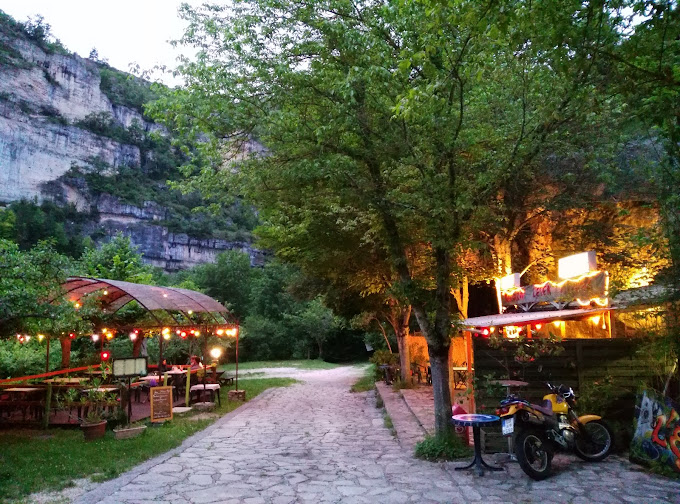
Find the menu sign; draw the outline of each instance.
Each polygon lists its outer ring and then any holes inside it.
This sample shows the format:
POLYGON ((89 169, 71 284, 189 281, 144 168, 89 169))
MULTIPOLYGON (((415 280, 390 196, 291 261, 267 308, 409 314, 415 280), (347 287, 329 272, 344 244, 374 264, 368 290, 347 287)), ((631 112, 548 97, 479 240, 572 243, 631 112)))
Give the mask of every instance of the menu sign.
POLYGON ((150 387, 151 410, 151 414, 150 418, 151 422, 160 422, 168 420, 172 420, 173 414, 172 410, 173 406, 172 391, 173 387, 169 386, 164 387, 150 387))
POLYGON ((147 357, 139 357, 137 358, 133 358, 117 359, 113 361, 113 365, 112 372, 115 377, 120 377, 143 376, 147 374, 147 357))

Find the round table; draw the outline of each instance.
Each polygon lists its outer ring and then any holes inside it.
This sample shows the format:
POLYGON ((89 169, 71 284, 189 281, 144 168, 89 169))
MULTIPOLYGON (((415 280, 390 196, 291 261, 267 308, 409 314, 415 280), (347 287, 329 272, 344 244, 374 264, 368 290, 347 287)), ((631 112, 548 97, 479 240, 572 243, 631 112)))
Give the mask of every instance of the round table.
POLYGON ((463 470, 472 468, 474 466, 478 475, 481 476, 484 474, 483 466, 492 471, 502 471, 502 468, 490 466, 483 460, 481 450, 480 428, 483 426, 489 426, 494 424, 499 421, 499 417, 495 415, 481 414, 459 414, 452 417, 453 422, 456 426, 469 427, 473 427, 474 445, 474 459, 469 465, 462 467, 456 467, 455 470, 463 470))

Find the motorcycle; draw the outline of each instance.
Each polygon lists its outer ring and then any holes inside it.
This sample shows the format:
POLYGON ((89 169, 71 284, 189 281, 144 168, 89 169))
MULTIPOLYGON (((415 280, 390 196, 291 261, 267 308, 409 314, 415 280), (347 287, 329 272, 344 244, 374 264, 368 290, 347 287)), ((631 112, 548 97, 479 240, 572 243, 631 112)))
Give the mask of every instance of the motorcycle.
POLYGON ((573 451, 577 456, 586 461, 600 461, 608 456, 612 447, 612 435, 608 426, 603 422, 601 417, 596 415, 584 415, 579 417, 574 410, 576 401, 572 388, 562 385, 556 386, 546 383, 551 393, 544 396, 542 404, 537 405, 512 395, 501 401, 500 406, 496 411, 501 420, 502 435, 514 437, 514 450, 516 458, 524 472, 534 480, 542 480, 550 476, 552 471, 552 459, 556 451, 573 451))

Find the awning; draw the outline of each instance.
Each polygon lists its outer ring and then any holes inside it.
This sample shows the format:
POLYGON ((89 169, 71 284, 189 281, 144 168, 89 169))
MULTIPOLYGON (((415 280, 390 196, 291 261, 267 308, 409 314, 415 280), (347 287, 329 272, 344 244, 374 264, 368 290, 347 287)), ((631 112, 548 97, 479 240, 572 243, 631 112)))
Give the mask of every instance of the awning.
POLYGON ((548 311, 529 312, 497 314, 465 319, 460 324, 468 328, 492 327, 515 326, 519 326, 538 323, 547 323, 559 320, 575 320, 589 317, 608 312, 615 308, 609 307, 604 308, 588 309, 572 309, 548 311))
MULTIPOLYGON (((75 302, 92 293, 99 293, 103 309, 112 313, 120 310, 123 306, 132 301, 136 301, 150 313, 155 312, 165 312, 171 315, 176 312, 181 313, 190 320, 193 313, 205 313, 212 322, 218 324, 224 324, 233 318, 228 310, 221 304, 212 298, 202 293, 182 288, 154 286, 122 281, 96 278, 80 277, 70 277, 62 286, 65 295, 70 301, 75 302)), ((185 325, 172 316, 176 323, 170 325, 185 325)), ((188 319, 187 324, 196 324, 188 319)), ((156 316, 152 314, 157 321, 156 316)))

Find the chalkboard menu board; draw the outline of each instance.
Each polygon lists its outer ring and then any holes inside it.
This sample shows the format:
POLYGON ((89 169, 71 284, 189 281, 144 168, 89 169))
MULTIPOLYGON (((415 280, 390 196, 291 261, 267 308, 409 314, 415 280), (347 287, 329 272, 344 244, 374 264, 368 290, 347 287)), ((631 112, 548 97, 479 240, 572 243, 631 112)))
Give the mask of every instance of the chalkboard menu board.
POLYGON ((151 409, 151 422, 160 422, 168 420, 172 420, 173 413, 172 412, 173 405, 172 392, 173 387, 169 386, 163 387, 150 387, 151 409))

